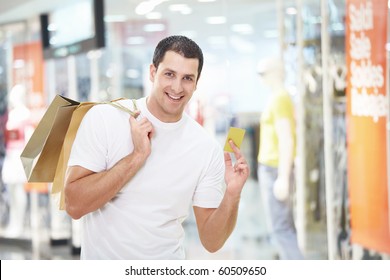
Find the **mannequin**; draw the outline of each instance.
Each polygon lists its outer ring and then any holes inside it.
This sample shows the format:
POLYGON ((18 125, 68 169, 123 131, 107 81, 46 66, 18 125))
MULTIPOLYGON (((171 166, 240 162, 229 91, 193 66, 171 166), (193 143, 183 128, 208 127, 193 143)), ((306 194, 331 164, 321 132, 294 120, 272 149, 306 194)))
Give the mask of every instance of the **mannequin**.
POLYGON ((25 136, 30 124, 30 111, 26 106, 26 94, 25 87, 21 85, 15 85, 9 94, 9 111, 8 120, 6 126, 6 153, 3 170, 2 171, 2 178, 8 189, 10 200, 10 212, 9 223, 5 232, 5 237, 21 237, 24 231, 24 224, 27 207, 27 195, 24 187, 25 187, 26 180, 22 164, 20 159, 20 155, 25 145, 26 141, 25 136))
POLYGON ((266 214, 268 219, 267 223, 270 231, 270 237, 276 248, 280 259, 304 259, 297 244, 297 239, 292 210, 293 176, 293 165, 295 154, 295 134, 294 105, 284 85, 284 77, 285 79, 284 67, 280 59, 276 58, 267 58, 259 62, 257 71, 260 76, 263 83, 270 89, 271 95, 268 103, 261 117, 260 124, 260 142, 258 160, 259 164, 258 171, 258 176, 266 214))

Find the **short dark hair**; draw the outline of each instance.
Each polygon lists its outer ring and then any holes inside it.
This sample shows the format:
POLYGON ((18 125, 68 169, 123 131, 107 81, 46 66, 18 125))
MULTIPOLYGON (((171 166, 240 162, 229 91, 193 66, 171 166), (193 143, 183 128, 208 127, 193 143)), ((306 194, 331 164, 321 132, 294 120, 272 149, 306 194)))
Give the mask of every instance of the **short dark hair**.
POLYGON ((198 68, 198 75, 197 79, 199 79, 202 70, 203 64, 203 54, 201 48, 192 40, 184 36, 178 35, 174 35, 165 38, 160 41, 156 47, 153 57, 153 64, 157 69, 164 56, 167 51, 173 51, 187 58, 194 58, 198 59, 199 63, 198 68))

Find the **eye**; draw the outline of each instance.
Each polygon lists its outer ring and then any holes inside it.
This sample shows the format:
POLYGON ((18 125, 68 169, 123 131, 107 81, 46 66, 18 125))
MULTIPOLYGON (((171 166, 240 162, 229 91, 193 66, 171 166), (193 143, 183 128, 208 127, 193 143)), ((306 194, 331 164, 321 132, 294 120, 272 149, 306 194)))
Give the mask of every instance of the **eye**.
POLYGON ((185 76, 183 79, 187 81, 193 81, 193 77, 191 76, 185 76))
POLYGON ((168 77, 172 77, 175 75, 171 72, 166 72, 164 75, 168 77))

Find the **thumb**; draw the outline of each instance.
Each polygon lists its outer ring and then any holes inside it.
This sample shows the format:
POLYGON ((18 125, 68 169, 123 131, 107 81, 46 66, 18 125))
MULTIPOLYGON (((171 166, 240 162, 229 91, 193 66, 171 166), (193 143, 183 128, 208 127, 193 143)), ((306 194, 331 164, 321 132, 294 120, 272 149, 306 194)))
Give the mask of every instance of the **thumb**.
POLYGON ((129 120, 129 121, 132 127, 137 121, 136 118, 132 115, 130 115, 129 120))

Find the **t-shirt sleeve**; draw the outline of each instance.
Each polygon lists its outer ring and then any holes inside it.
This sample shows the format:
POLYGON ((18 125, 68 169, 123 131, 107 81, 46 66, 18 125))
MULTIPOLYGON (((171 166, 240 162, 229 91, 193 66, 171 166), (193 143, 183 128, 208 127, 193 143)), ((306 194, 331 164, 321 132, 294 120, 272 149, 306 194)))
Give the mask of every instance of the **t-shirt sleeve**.
POLYGON ((286 118, 290 119, 293 118, 294 114, 294 107, 291 98, 286 94, 281 95, 277 96, 273 105, 273 114, 276 120, 277 119, 286 118))
POLYGON ((105 147, 107 147, 107 137, 104 127, 104 120, 102 115, 99 111, 99 106, 94 106, 87 112, 82 121, 77 132, 71 151, 68 163, 68 166, 73 166, 77 165, 95 172, 100 172, 106 169, 107 163, 107 152, 105 147))
POLYGON ((224 195, 225 190, 224 177, 225 170, 224 159, 223 151, 220 146, 216 143, 204 173, 195 191, 193 199, 193 206, 196 206, 204 208, 217 208, 220 204, 224 195))

